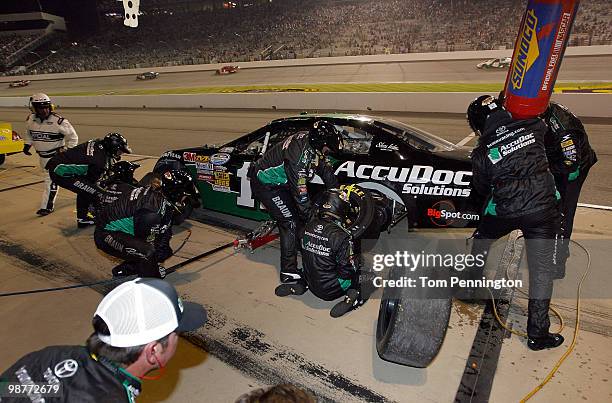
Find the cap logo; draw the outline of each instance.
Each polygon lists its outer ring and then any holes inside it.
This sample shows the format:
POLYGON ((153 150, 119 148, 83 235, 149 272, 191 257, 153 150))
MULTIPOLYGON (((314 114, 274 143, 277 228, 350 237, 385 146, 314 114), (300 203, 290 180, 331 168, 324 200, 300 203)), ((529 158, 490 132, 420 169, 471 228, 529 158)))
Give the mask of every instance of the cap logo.
POLYGON ((181 299, 180 296, 177 300, 179 309, 181 312, 181 314, 184 310, 183 304, 181 299))

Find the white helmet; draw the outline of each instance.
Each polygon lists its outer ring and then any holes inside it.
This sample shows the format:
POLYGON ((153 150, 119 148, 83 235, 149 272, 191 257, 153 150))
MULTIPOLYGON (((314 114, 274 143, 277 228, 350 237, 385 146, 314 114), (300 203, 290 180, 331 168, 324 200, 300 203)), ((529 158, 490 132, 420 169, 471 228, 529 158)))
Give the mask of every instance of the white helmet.
POLYGON ((51 102, 51 100, 48 95, 47 95, 43 93, 36 93, 30 97, 30 102, 33 104, 37 103, 40 104, 48 103, 49 105, 51 102))

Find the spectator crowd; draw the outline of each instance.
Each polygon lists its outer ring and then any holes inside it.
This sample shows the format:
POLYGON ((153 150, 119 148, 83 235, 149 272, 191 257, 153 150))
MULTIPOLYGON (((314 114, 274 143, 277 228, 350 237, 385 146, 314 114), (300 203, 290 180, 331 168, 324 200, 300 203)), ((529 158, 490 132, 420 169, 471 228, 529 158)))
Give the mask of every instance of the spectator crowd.
MULTIPOLYGON (((190 0, 142 0, 140 7, 139 27, 135 29, 123 26, 121 2, 102 2, 100 9, 100 30, 98 34, 85 38, 60 37, 44 46, 59 51, 36 66, 36 72, 43 73, 117 69, 191 64, 222 63, 274 59, 422 52, 498 49, 512 48, 525 6, 525 0, 508 0, 501 2, 493 0, 334 0, 284 0, 256 3, 248 7, 222 9, 200 6, 190 0)), ((592 0, 581 4, 570 38, 570 46, 612 44, 612 17, 608 0, 592 0)))

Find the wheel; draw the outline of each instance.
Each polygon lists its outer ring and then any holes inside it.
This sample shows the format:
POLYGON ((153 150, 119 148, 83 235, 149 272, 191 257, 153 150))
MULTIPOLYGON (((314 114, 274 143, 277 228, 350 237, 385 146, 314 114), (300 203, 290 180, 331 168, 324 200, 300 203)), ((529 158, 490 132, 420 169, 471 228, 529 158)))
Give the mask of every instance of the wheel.
MULTIPOLYGON (((452 297, 440 298, 427 298, 427 295, 416 295, 414 289, 406 287, 397 289, 385 288, 379 310, 376 335, 376 344, 378 355, 384 360, 407 366, 422 368, 427 367, 437 355, 443 342, 450 317, 452 297)), ((390 274, 389 279, 397 279, 401 278, 401 273, 393 268, 390 274)), ((420 291, 428 293, 428 289, 420 291)))
POLYGON ((0 165, 1 165, 5 162, 5 158, 6 158, 5 154, 0 154, 0 165))

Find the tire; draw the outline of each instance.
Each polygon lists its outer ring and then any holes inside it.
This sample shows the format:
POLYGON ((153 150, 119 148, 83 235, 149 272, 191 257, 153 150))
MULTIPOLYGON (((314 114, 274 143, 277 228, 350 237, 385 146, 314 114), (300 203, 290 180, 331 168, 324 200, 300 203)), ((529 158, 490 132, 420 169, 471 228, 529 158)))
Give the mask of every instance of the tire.
POLYGON ((2 165, 5 161, 6 158, 5 154, 0 154, 0 165, 2 165))
MULTIPOLYGON (((450 316, 452 299, 450 297, 437 299, 429 298, 425 295, 416 297, 414 290, 410 288, 393 289, 385 288, 379 310, 376 335, 376 344, 378 355, 384 360, 403 365, 420 368, 426 368, 437 355, 444 340, 450 316)), ((401 277, 399 271, 391 270, 390 279, 397 279, 401 277)))

